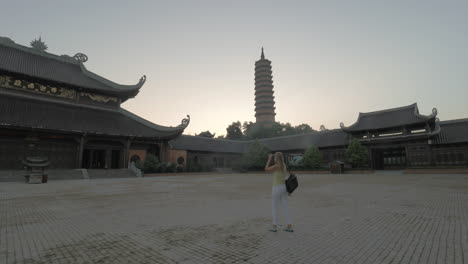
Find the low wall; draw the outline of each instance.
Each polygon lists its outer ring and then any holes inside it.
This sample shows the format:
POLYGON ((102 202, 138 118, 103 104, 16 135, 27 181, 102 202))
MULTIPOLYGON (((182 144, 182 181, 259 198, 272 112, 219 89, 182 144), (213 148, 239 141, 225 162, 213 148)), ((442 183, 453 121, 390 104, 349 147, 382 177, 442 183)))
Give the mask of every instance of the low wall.
MULTIPOLYGON (((48 180, 70 180, 83 179, 83 175, 81 169, 58 170, 53 169, 51 170, 46 170, 45 172, 48 176, 48 180)), ((24 175, 28 173, 24 170, 0 170, 0 182, 18 182, 25 181, 24 175)))
POLYGON ((403 173, 406 174, 468 174, 468 168, 448 168, 444 169, 405 169, 403 173))

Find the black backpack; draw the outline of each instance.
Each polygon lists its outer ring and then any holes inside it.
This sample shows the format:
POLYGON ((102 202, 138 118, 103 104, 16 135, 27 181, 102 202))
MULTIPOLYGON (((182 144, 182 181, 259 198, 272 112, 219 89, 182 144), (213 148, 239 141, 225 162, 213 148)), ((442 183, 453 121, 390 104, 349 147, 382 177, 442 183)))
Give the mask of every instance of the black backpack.
POLYGON ((298 187, 298 181, 296 175, 290 173, 289 177, 285 181, 286 188, 289 195, 291 195, 294 190, 298 187))

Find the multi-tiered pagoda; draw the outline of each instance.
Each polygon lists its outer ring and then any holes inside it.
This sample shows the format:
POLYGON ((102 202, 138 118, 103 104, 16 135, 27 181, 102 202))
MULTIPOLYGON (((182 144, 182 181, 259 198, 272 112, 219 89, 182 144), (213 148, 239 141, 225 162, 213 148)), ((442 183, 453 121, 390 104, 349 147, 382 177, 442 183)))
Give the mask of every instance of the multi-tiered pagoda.
POLYGON ((264 53, 262 48, 261 56, 260 60, 256 61, 255 66, 255 115, 257 124, 270 124, 275 122, 275 111, 273 91, 272 69, 271 65, 271 61, 265 59, 264 53))

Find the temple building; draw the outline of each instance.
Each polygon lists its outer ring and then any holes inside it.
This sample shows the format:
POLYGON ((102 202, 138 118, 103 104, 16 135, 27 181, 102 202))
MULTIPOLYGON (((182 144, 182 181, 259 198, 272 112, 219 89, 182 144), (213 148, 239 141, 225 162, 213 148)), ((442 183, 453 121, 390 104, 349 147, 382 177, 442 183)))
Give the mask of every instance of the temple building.
MULTIPOLYGON (((407 106, 366 113, 359 113, 356 123, 347 127, 341 124, 341 128, 322 131, 316 131, 304 134, 261 139, 257 140, 272 151, 280 151, 286 154, 289 160, 304 154, 305 150, 311 146, 318 146, 323 158, 323 166, 327 167, 330 162, 337 161, 346 162, 345 151, 352 139, 356 139, 368 149, 368 163, 367 167, 375 170, 438 167, 468 167, 468 118, 444 121, 439 121, 437 117, 437 110, 434 108, 431 114, 427 115, 420 114, 416 103, 407 106)), ((201 163, 204 167, 221 168, 229 168, 240 161, 241 156, 247 152, 254 140, 245 141, 223 140, 183 135, 168 142, 171 148, 186 152, 185 155, 190 163, 201 163)))
POLYGON ((255 62, 255 115, 257 124, 271 124, 275 122, 275 105, 273 93, 273 89, 272 70, 271 61, 265 59, 263 48, 262 48, 260 60, 255 62))
POLYGON ((0 169, 5 170, 23 169, 22 160, 31 156, 43 156, 48 158, 51 169, 91 168, 96 169, 126 168, 131 160, 144 159, 147 153, 153 153, 163 161, 169 157, 168 141, 180 135, 188 125, 190 118, 184 119, 180 125, 173 127, 165 127, 150 122, 122 108, 121 104, 137 95, 147 78, 143 76, 135 85, 121 85, 104 78, 86 69, 84 64, 88 59, 86 55, 78 53, 72 57, 65 55, 59 56, 46 52, 47 47, 41 39, 33 41, 30 47, 19 45, 8 38, 0 37, 0 169))
MULTIPOLYGON (((302 156, 307 148, 314 146, 318 147, 323 157, 323 167, 334 161, 346 162, 346 150, 350 142, 355 138, 368 149, 368 162, 367 167, 375 170, 449 166, 453 167, 468 166, 468 119, 441 121, 437 118, 438 110, 434 108, 430 114, 426 115, 421 114, 416 103, 406 106, 365 113, 359 113, 357 120, 353 125, 345 126, 342 122, 339 129, 316 131, 305 134, 261 139, 257 140, 272 151, 280 151, 285 153, 289 160, 302 156)), ((169 141, 169 145, 173 152, 185 158, 189 164, 197 164, 202 167, 219 169, 234 168, 239 164, 242 155, 247 152, 254 140, 244 141, 225 140, 183 135, 169 141)), ((275 122, 275 113, 271 62, 265 58, 262 47, 261 59, 255 63, 255 115, 257 124, 267 124, 275 122)))

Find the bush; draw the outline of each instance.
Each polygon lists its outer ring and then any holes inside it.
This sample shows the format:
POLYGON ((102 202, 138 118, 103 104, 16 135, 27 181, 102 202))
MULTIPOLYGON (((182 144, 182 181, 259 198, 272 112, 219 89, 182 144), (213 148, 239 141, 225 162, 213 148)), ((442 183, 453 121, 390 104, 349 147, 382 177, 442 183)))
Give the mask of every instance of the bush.
POLYGON ((165 173, 167 170, 167 163, 161 163, 160 162, 158 171, 162 173, 165 173))
POLYGON ((158 172, 159 162, 158 158, 154 155, 152 154, 148 154, 146 157, 146 158, 143 165, 143 171, 146 173, 154 173, 158 172))
POLYGON ((179 165, 179 166, 176 167, 176 172, 179 173, 184 172, 184 167, 179 165))
POLYGON ((175 173, 176 171, 176 164, 174 163, 167 163, 166 166, 166 172, 169 173, 175 173))
POLYGON ((135 163, 135 167, 141 170, 144 170, 144 165, 142 161, 140 160, 136 160, 135 163))
POLYGON ((305 151, 303 161, 304 159, 304 165, 306 168, 313 169, 319 169, 321 166, 323 162, 322 155, 316 146, 311 146, 305 151))
POLYGON ((262 170, 265 166, 266 163, 268 159, 269 149, 258 141, 257 139, 249 148, 248 152, 246 153, 242 156, 241 167, 242 168, 254 170, 262 170))
POLYGON ((346 151, 346 155, 347 161, 351 164, 353 168, 360 168, 367 167, 368 163, 368 153, 366 147, 363 146, 357 139, 353 139, 349 145, 346 151))

